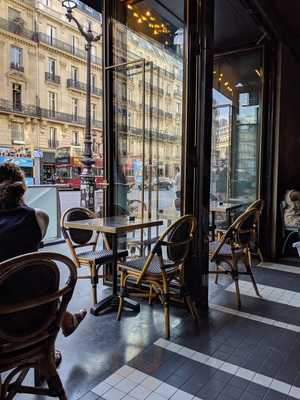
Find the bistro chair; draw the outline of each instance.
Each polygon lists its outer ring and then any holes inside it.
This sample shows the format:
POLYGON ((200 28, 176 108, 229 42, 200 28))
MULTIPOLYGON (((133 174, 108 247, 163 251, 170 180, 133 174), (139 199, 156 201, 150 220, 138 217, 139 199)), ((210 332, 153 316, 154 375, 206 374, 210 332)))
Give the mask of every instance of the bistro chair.
MULTIPOLYGON (((100 267, 113 262, 113 253, 110 249, 108 241, 105 235, 101 235, 103 238, 103 249, 98 249, 100 233, 99 232, 95 233, 93 231, 74 229, 68 229, 66 226, 66 222, 91 219, 97 218, 96 214, 89 210, 84 208, 71 208, 66 210, 61 219, 61 228, 63 235, 70 250, 75 264, 78 269, 84 266, 89 268, 91 274, 82 276, 83 275, 78 276, 78 279, 87 279, 91 280, 93 305, 97 304, 97 286, 99 282, 99 278, 103 278, 103 273, 99 274, 100 267)), ((118 250, 118 258, 125 258, 128 254, 127 250, 118 250)))
POLYGON ((58 398, 62 400, 67 399, 63 386, 56 369, 55 362, 55 341, 60 328, 63 315, 72 296, 77 278, 77 272, 73 261, 65 256, 54 253, 32 253, 14 258, 0 264, 0 374, 5 373, 6 377, 2 383, 0 375, 0 400, 11 400, 19 393, 42 395, 58 398), (35 371, 35 386, 22 385, 28 373, 32 367, 35 371), (45 377, 48 387, 39 387, 40 376, 45 377))
POLYGON ((261 199, 259 199, 250 204, 246 210, 246 212, 251 210, 255 210, 257 212, 256 215, 256 220, 254 221, 253 228, 253 242, 252 240, 253 246, 252 251, 249 253, 251 257, 252 252, 259 257, 259 258, 262 264, 264 260, 259 244, 259 230, 260 220, 264 206, 264 201, 261 199))
POLYGON ((165 230, 165 231, 159 238, 148 256, 144 257, 135 258, 119 264, 120 278, 120 296, 117 319, 120 320, 124 302, 124 298, 127 294, 127 284, 129 280, 137 285, 147 285, 150 289, 150 298, 152 298, 153 292, 158 296, 164 308, 166 338, 170 338, 170 322, 169 311, 170 283, 175 280, 180 286, 181 292, 192 315, 195 319, 196 314, 190 298, 184 286, 184 265, 187 259, 196 228, 196 218, 191 215, 187 215, 180 218, 165 230), (167 256, 164 259, 163 255, 167 256))
POLYGON ((236 219, 226 232, 221 240, 212 242, 209 243, 210 262, 215 262, 217 267, 216 271, 209 272, 216 274, 215 284, 219 283, 218 282, 219 273, 230 274, 235 284, 238 309, 241 307, 241 303, 239 285, 239 275, 249 275, 253 284, 256 294, 260 296, 252 270, 251 257, 251 243, 253 240, 253 227, 257 218, 257 210, 254 209, 246 211, 236 219), (244 272, 239 271, 238 263, 243 261, 246 271, 244 272), (220 264, 224 264, 228 265, 229 269, 224 269, 220 264))

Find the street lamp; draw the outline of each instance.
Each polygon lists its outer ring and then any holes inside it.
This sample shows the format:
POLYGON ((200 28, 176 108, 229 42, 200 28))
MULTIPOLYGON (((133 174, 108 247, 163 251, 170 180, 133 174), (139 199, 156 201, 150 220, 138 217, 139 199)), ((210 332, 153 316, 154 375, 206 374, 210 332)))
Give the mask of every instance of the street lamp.
POLYGON ((64 0, 61 5, 67 10, 66 17, 69 22, 74 21, 86 42, 85 48, 87 55, 87 67, 86 90, 86 124, 85 128, 84 151, 82 163, 83 165, 82 171, 80 177, 81 207, 85 207, 93 211, 95 206, 94 201, 96 181, 94 172, 92 167, 95 162, 93 158, 91 130, 91 55, 92 43, 100 40, 102 35, 94 35, 91 28, 91 23, 86 31, 77 19, 73 15, 73 10, 78 6, 75 0, 64 0))

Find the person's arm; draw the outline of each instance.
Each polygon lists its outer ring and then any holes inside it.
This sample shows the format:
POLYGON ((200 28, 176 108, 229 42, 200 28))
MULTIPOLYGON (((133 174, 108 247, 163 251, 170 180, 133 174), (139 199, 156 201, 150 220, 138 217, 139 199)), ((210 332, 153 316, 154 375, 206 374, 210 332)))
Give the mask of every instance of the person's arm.
POLYGON ((36 218, 42 234, 42 238, 44 238, 45 234, 46 234, 49 223, 49 217, 47 213, 42 210, 38 209, 35 209, 36 218))
POLYGON ((300 191, 291 191, 290 194, 290 198, 292 201, 296 201, 300 200, 300 191))

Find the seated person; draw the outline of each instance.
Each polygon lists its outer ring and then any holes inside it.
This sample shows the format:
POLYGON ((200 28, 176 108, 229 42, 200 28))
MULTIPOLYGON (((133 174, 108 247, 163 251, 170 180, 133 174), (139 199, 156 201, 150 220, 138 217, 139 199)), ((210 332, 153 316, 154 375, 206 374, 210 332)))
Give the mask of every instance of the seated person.
MULTIPOLYGON (((26 190, 24 175, 21 169, 12 163, 0 164, 0 244, 0 262, 24 254, 38 251, 41 242, 46 233, 49 222, 49 217, 44 211, 31 208, 25 205, 23 198, 26 190)), ((62 321, 62 333, 67 336, 74 332, 86 315, 87 310, 80 310, 79 313, 72 314, 66 311, 62 321)), ((61 357, 59 351, 56 354, 56 363, 59 364, 61 357)))
POLYGON ((288 190, 285 195, 285 199, 286 207, 284 211, 284 219, 286 226, 300 227, 300 191, 294 190, 288 190))

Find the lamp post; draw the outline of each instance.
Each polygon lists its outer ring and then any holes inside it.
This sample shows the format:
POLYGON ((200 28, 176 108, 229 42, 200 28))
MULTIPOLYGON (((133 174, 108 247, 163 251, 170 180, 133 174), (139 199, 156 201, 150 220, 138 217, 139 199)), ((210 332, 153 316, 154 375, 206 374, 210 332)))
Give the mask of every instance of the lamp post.
POLYGON ((86 31, 77 19, 73 15, 73 10, 77 7, 77 3, 73 0, 64 0, 61 5, 67 9, 66 16, 69 22, 74 21, 86 42, 85 48, 87 55, 87 66, 86 89, 86 124, 85 128, 84 151, 82 163, 83 165, 82 171, 80 177, 80 190, 81 194, 80 198, 81 206, 94 211, 95 203, 94 205, 95 188, 96 184, 95 175, 92 167, 95 162, 93 158, 91 130, 91 55, 92 43, 100 40, 102 35, 94 35, 91 28, 91 23, 86 31))

